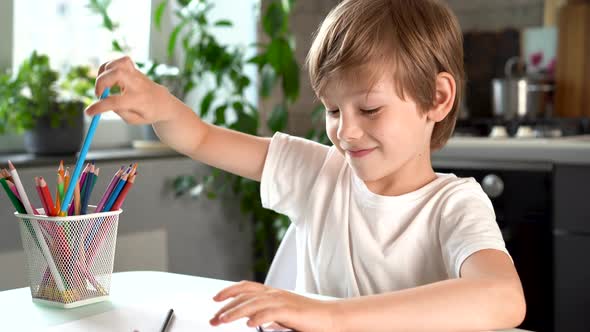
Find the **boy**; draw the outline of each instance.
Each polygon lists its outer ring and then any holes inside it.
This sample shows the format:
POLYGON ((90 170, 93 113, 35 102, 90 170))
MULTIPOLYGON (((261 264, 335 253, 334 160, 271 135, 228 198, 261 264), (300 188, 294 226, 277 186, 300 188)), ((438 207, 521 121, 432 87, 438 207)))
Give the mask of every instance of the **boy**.
POLYGON ((288 215, 296 227, 298 245, 297 290, 344 298, 329 302, 314 300, 252 282, 241 282, 220 292, 214 299, 218 301, 234 298, 212 318, 211 324, 216 325, 247 317, 249 327, 275 322, 299 331, 472 331, 516 327, 525 317, 525 303, 519 278, 504 245, 490 201, 475 181, 433 171, 430 159, 431 151, 442 147, 453 131, 463 84, 462 36, 456 18, 444 4, 435 0, 345 0, 332 11, 321 25, 308 56, 308 67, 313 88, 326 108, 326 128, 333 147, 278 133, 272 139, 249 136, 205 123, 164 88, 153 83, 135 69, 131 60, 124 58, 102 65, 96 85, 97 96, 108 86, 119 85, 123 93, 95 103, 87 109, 89 116, 112 109, 129 123, 152 123, 162 141, 191 158, 242 176, 261 181, 263 206, 288 215))

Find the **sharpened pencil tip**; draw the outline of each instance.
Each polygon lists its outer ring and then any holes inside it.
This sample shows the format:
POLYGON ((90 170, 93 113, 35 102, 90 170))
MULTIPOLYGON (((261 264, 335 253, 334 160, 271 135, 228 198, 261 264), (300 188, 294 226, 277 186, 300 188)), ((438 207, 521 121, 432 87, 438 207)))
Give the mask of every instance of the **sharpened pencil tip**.
POLYGON ((14 170, 15 168, 13 164, 9 159, 8 162, 10 170, 14 170))

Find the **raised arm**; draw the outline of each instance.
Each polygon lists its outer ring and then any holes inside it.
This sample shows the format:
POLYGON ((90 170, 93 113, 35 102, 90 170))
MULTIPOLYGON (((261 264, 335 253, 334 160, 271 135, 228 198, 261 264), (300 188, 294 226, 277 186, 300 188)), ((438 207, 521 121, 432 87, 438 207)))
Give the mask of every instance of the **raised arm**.
POLYGON ((86 109, 87 115, 94 115, 111 110, 118 114, 129 124, 152 124, 161 141, 177 151, 188 156, 193 159, 241 176, 260 181, 270 139, 249 135, 209 124, 203 121, 186 105, 176 98, 164 87, 153 82, 147 77, 137 70, 132 60, 128 56, 103 64, 100 68, 96 82, 95 93, 99 96, 106 87, 119 86, 122 93, 96 102, 86 109))

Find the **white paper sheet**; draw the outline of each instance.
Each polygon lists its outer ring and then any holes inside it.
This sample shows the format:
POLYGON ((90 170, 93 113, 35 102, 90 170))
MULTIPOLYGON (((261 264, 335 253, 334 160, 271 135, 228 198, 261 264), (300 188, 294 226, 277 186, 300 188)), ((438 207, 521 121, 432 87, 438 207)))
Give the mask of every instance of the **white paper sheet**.
POLYGON ((182 294, 160 300, 134 306, 125 307, 75 321, 53 326, 42 331, 49 332, 76 332, 83 331, 87 332, 120 331, 159 332, 167 313, 171 307, 174 311, 174 317, 167 331, 172 332, 205 332, 209 331, 216 332, 252 332, 256 330, 246 326, 246 319, 214 327, 208 322, 223 304, 207 299, 199 298, 198 294, 182 294))

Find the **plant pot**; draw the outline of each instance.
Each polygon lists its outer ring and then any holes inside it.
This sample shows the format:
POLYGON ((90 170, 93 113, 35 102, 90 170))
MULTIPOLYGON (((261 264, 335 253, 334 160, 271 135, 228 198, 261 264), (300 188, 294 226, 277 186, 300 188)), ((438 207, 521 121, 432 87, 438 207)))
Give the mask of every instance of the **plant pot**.
POLYGON ((39 155, 65 155, 74 154, 79 151, 83 140, 84 118, 82 105, 74 117, 71 124, 65 120, 61 121, 57 127, 52 127, 48 116, 42 117, 37 120, 35 128, 25 132, 24 137, 25 148, 27 152, 39 155))

